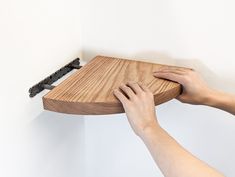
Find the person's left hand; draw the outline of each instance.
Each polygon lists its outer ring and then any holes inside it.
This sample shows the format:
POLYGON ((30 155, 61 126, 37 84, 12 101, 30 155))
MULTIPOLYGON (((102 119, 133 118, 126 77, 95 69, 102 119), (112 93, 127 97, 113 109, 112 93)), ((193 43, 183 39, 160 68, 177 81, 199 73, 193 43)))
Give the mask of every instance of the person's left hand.
POLYGON ((150 127, 155 126, 158 124, 157 122, 155 110, 154 99, 152 92, 148 89, 146 85, 145 85, 141 83, 129 82, 126 84, 121 84, 120 89, 125 93, 123 94, 120 90, 116 89, 115 89, 113 93, 119 99, 122 104, 127 115, 128 120, 131 126, 135 133, 139 136, 143 133, 146 128, 150 127))

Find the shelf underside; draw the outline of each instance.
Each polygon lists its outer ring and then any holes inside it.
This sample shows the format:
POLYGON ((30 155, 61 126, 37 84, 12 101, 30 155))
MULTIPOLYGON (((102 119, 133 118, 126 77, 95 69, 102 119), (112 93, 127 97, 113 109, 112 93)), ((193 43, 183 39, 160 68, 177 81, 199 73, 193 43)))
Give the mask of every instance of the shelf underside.
POLYGON ((142 82, 151 90, 154 96, 155 105, 161 104, 174 98, 180 94, 180 84, 166 80, 156 78, 153 76, 153 72, 163 65, 134 60, 130 60, 110 57, 97 56, 80 69, 73 74, 45 95, 43 98, 44 109, 52 111, 71 114, 88 115, 111 114, 124 112, 122 105, 118 99, 113 94, 113 90, 121 85, 121 83, 125 83, 129 81, 142 82))

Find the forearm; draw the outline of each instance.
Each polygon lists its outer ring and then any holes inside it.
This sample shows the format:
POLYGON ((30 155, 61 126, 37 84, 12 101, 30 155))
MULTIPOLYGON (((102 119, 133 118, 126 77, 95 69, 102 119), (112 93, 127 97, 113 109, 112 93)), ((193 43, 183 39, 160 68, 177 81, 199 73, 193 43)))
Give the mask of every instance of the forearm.
MULTIPOLYGON (((169 134, 160 127, 155 116, 154 97, 151 91, 144 84, 130 83, 130 81, 127 85, 123 85, 119 88, 125 93, 125 95, 117 89, 114 92, 115 96, 120 100, 123 106, 130 124, 136 134, 141 137, 144 142, 148 148, 154 159, 163 173, 167 177, 220 177, 224 176, 206 164, 195 157, 178 144, 169 134), (128 98, 125 96, 127 94, 128 98)), ((182 95, 180 100, 185 101, 190 100, 186 94, 182 95)), ((196 99, 199 94, 194 94, 196 99)), ((204 93, 203 91, 197 93, 204 93)))
POLYGON ((156 125, 156 126, 149 128, 145 129, 141 136, 140 136, 148 148, 154 159, 163 173, 165 177, 218 177, 222 177, 222 175, 206 164, 195 157, 178 144, 167 132, 160 127, 161 126, 156 125))
POLYGON ((234 115, 235 115, 235 96, 215 90, 212 90, 207 96, 205 103, 205 105, 211 106, 228 112, 234 115))

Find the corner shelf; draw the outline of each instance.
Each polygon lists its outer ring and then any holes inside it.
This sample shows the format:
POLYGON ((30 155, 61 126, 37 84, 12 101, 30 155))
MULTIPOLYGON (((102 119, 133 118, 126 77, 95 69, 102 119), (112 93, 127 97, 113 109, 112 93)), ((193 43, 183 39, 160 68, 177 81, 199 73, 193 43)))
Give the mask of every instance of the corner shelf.
POLYGON ((97 56, 84 66, 79 68, 76 72, 62 82, 57 86, 52 88, 43 98, 44 109, 57 112, 71 114, 88 115, 111 114, 124 112, 122 105, 118 99, 113 94, 113 90, 119 87, 121 83, 125 83, 128 81, 140 81, 147 85, 154 95, 155 105, 161 104, 174 98, 180 94, 181 88, 180 84, 166 80, 155 78, 153 75, 153 71, 163 65, 140 61, 123 59, 103 56, 97 56))

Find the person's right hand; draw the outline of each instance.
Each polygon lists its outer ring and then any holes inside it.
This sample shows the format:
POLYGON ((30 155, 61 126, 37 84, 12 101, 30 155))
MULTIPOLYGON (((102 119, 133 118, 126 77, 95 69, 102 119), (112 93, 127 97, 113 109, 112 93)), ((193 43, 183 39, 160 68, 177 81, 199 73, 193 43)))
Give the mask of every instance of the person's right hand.
POLYGON ((212 91, 198 74, 192 69, 183 68, 179 67, 171 66, 165 66, 158 68, 160 69, 156 71, 152 74, 156 77, 166 79, 180 83, 183 87, 183 89, 182 94, 177 97, 178 100, 185 103, 196 104, 206 104, 206 102, 208 98, 212 91))

